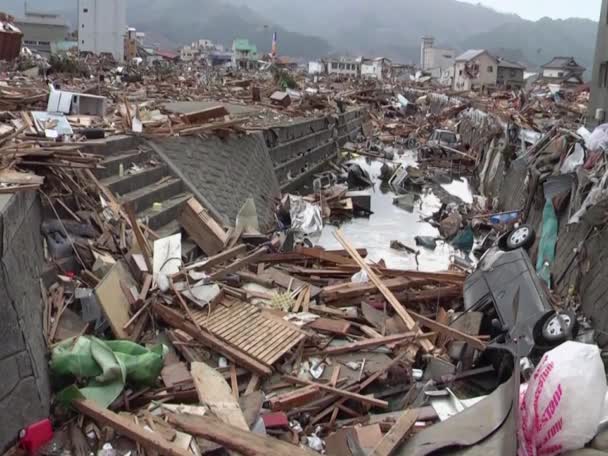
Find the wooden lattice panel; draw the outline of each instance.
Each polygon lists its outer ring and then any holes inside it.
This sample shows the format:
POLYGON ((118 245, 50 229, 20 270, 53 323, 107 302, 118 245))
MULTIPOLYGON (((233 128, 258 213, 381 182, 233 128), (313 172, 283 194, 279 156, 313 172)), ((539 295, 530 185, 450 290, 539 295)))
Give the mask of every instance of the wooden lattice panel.
POLYGON ((246 353, 257 360, 267 365, 271 366, 306 337, 305 333, 293 325, 280 319, 252 305, 242 302, 223 303, 210 313, 203 311, 194 311, 193 316, 198 325, 205 329, 226 343, 246 353))

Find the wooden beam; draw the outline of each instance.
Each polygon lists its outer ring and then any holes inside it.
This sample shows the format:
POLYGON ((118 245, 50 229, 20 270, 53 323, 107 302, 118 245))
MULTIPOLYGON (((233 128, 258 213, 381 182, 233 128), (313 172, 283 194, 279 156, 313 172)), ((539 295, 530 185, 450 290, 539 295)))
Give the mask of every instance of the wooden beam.
POLYGON ((224 251, 216 255, 211 257, 204 261, 189 265, 182 269, 177 275, 193 270, 197 270, 200 272, 210 271, 214 267, 220 265, 229 260, 241 254, 245 253, 247 249, 246 245, 242 244, 229 249, 224 251))
POLYGON ((127 214, 128 219, 133 231, 140 249, 145 261, 148 271, 148 273, 152 273, 153 267, 151 257, 151 250, 149 245, 140 228, 135 214, 130 204, 125 204, 123 207, 124 212, 127 214))
POLYGON ((258 259, 268 251, 268 247, 262 247, 249 255, 243 258, 236 261, 224 268, 210 275, 210 280, 215 281, 219 280, 226 276, 227 274, 236 272, 251 263, 258 261, 258 259))
POLYGON ((469 343, 474 348, 483 352, 486 348, 486 344, 476 337, 466 334, 458 330, 421 315, 414 312, 409 312, 421 325, 439 333, 451 339, 463 341, 469 343))
POLYGON ((322 384, 300 379, 296 377, 288 376, 283 376, 282 378, 287 381, 294 384, 299 384, 312 386, 316 386, 320 389, 329 392, 347 399, 351 399, 366 404, 382 408, 388 408, 388 402, 380 400, 348 391, 332 387, 322 384))
POLYGON ((409 410, 404 412, 396 423, 371 452, 370 456, 391 456, 397 448, 401 445, 406 438, 409 432, 417 420, 418 416, 418 412, 413 410, 409 410))
MULTIPOLYGON (((333 301, 361 296, 375 291, 378 288, 372 283, 367 282, 363 283, 356 283, 348 282, 327 286, 322 289, 321 295, 325 301, 333 301)), ((395 291, 402 290, 414 284, 407 277, 396 277, 398 278, 387 279, 383 281, 384 285, 390 290, 395 291)))
POLYGON ((320 389, 316 386, 305 386, 305 387, 276 396, 270 399, 269 403, 272 411, 288 411, 294 408, 305 405, 317 399, 321 396, 320 389))
POLYGON ((156 302, 152 306, 154 312, 169 326, 176 329, 180 329, 204 345, 209 347, 217 351, 239 365, 256 373, 264 377, 272 374, 272 370, 267 366, 261 363, 247 354, 225 343, 215 336, 208 332, 202 330, 191 322, 187 321, 181 313, 175 310, 156 302))
POLYGON ((381 345, 385 345, 404 341, 404 340, 416 338, 419 335, 414 331, 406 333, 372 339, 368 339, 335 347, 328 348, 322 351, 323 354, 328 356, 354 352, 366 349, 377 347, 381 345))
POLYGON ((175 445, 167 441, 156 432, 150 432, 125 418, 99 406, 94 402, 90 400, 76 400, 72 404, 78 411, 96 421, 102 425, 107 426, 147 448, 153 449, 160 454, 171 456, 191 456, 190 452, 175 445))
POLYGON ((186 433, 209 440, 223 446, 227 449, 235 451, 245 456, 318 456, 318 453, 313 452, 277 439, 256 434, 223 423, 215 418, 202 416, 169 415, 169 422, 177 426, 186 433))
MULTIPOLYGON (((367 274, 371 282, 376 286, 406 325, 407 329, 411 331, 416 329, 417 327, 415 320, 410 316, 406 310, 396 298, 392 292, 386 287, 382 281, 370 267, 365 262, 357 252, 344 237, 340 229, 333 234, 336 238, 349 253, 357 263, 367 274)), ((434 351, 434 345, 427 339, 420 340, 420 344, 423 350, 428 353, 434 351)))

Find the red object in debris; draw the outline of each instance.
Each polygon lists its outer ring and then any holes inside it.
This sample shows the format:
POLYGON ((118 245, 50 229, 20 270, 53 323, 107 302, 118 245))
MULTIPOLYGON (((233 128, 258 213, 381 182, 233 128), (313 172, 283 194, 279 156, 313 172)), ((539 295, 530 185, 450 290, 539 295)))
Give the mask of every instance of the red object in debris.
POLYGON ((45 419, 41 421, 31 425, 21 431, 20 436, 20 446, 28 452, 29 455, 34 454, 42 447, 52 440, 53 436, 53 431, 51 423, 49 419, 45 419))
POLYGON ((279 428, 288 427, 289 422, 287 416, 284 412, 276 412, 274 413, 270 413, 262 416, 263 421, 266 428, 270 429, 275 428, 279 428))

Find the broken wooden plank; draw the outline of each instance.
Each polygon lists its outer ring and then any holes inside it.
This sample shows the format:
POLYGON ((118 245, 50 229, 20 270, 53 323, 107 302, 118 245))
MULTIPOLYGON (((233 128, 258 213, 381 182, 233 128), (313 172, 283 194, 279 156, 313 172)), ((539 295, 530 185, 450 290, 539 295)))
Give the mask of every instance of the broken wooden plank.
POLYGON ((151 272, 153 269, 151 257, 151 250, 150 246, 147 241, 140 228, 135 214, 131 205, 125 204, 123 207, 124 212, 126 213, 142 255, 143 255, 145 262, 149 272, 151 272))
POLYGON ((382 408, 388 408, 388 402, 376 399, 372 397, 362 395, 341 389, 310 381, 291 376, 283 376, 282 378, 290 383, 307 385, 312 386, 316 386, 320 389, 348 399, 352 399, 365 404, 382 408))
POLYGON ((345 336, 349 331, 351 327, 351 323, 349 321, 341 319, 335 319, 319 318, 307 326, 307 327, 318 331, 323 332, 345 336))
POLYGON ((320 389, 316 386, 307 386, 302 388, 279 395, 272 398, 269 401, 272 411, 287 411, 297 407, 300 407, 320 398, 321 394, 320 389))
POLYGON ((418 419, 418 412, 413 410, 408 410, 403 413, 399 419, 387 434, 382 439, 369 455, 371 456, 390 456, 403 442, 418 419))
POLYGON ((191 198, 183 206, 178 218, 179 223, 186 231, 192 239, 208 256, 215 255, 223 249, 228 239, 227 233, 223 229, 211 216, 205 208, 195 199, 191 198))
POLYGON ((129 311, 129 302, 122 290, 121 285, 121 281, 125 282, 129 285, 134 285, 134 281, 131 276, 128 270, 121 262, 117 262, 112 267, 110 271, 95 289, 96 298, 106 317, 114 334, 117 339, 128 339, 129 335, 124 328, 130 320, 129 311))
POLYGON ((152 307, 155 313, 169 326, 183 331, 202 344, 211 348, 217 351, 239 365, 252 371, 262 376, 266 376, 271 375, 272 371, 268 366, 258 361, 246 353, 235 348, 227 344, 209 332, 201 330, 198 326, 186 320, 182 314, 175 310, 158 303, 154 303, 152 307))
POLYGON ((486 348, 486 344, 479 339, 473 336, 467 334, 419 314, 410 311, 411 316, 417 320, 421 325, 439 333, 451 339, 467 342, 474 348, 483 352, 486 348))
POLYGON ((354 352, 366 349, 378 347, 378 346, 402 342, 409 339, 414 339, 420 335, 413 331, 406 333, 372 339, 368 339, 339 346, 327 348, 321 353, 328 356, 354 352))
POLYGON ((211 411, 224 423, 228 424, 243 430, 250 430, 241 410, 237 399, 234 398, 230 387, 222 375, 216 370, 204 363, 200 362, 196 362, 191 364, 191 373, 201 404, 208 406, 211 411))
MULTIPOLYGON (((329 286, 322 288, 321 295, 326 302, 352 298, 365 295, 373 292, 378 288, 371 282, 357 283, 347 282, 329 286)), ((405 277, 396 277, 398 278, 388 279, 383 281, 384 285, 391 291, 397 291, 405 289, 412 285, 412 281, 405 277)))
MULTIPOLYGON (((410 316, 406 310, 396 298, 392 292, 386 287, 382 281, 360 256, 354 248, 349 243, 342 234, 341 230, 337 230, 334 234, 335 237, 350 254, 357 263, 367 274, 371 282, 375 284, 378 289, 392 306, 395 311, 405 323, 408 330, 415 330, 417 327, 415 320, 410 316)), ((427 339, 421 339, 420 343, 423 350, 428 353, 434 351, 434 345, 427 339)))
POLYGON ((179 274, 193 270, 197 270, 199 272, 205 272, 210 270, 214 267, 220 265, 229 260, 239 255, 247 252, 247 247, 243 244, 233 247, 207 259, 207 260, 186 266, 179 274))
POLYGON ((258 259, 268 251, 268 247, 262 247, 249 255, 234 262, 222 269, 211 274, 209 280, 214 281, 220 280, 228 274, 238 271, 246 266, 251 263, 258 261, 258 259))
POLYGON ((211 417, 199 417, 180 415, 169 415, 169 422, 177 426, 192 435, 210 440, 245 456, 314 456, 319 454, 273 438, 252 433, 230 425, 224 424, 220 421, 211 417))
POLYGON ((129 420, 110 411, 99 407, 94 401, 88 400, 77 400, 72 403, 78 411, 105 426, 107 426, 147 448, 151 448, 164 455, 173 456, 191 456, 190 452, 179 447, 169 442, 163 438, 157 433, 148 431, 129 420))

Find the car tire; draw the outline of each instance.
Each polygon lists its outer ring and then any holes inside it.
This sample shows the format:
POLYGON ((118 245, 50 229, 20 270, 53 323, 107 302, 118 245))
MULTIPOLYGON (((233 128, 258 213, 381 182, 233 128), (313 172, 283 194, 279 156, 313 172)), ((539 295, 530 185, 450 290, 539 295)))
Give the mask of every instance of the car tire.
POLYGON ((542 339, 546 344, 554 346, 562 343, 576 336, 578 332, 578 322, 574 313, 566 311, 564 312, 555 312, 546 319, 542 326, 541 335, 542 339))
POLYGON ((506 237, 506 250, 509 251, 516 250, 520 248, 529 249, 534 243, 536 238, 536 234, 534 229, 529 225, 522 225, 509 233, 506 237))

